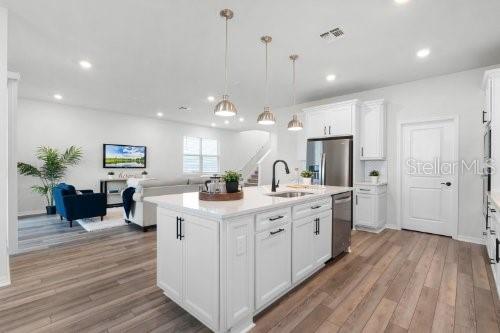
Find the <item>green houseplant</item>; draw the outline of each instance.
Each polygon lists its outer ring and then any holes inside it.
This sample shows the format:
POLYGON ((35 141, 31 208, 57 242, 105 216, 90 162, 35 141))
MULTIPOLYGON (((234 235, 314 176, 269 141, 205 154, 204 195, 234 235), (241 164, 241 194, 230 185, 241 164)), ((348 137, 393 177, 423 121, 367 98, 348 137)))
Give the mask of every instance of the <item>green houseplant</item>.
POLYGON ((54 200, 52 194, 52 189, 63 179, 68 167, 76 165, 80 162, 82 155, 82 149, 79 147, 71 146, 61 153, 57 149, 45 146, 37 147, 36 154, 36 158, 41 162, 39 167, 27 163, 21 162, 17 163, 18 172, 22 175, 38 178, 41 184, 34 185, 30 188, 35 192, 45 197, 47 203, 46 210, 48 215, 55 214, 54 200))
POLYGON ((233 170, 227 170, 223 176, 222 179, 225 181, 227 194, 228 193, 233 193, 238 192, 239 181, 242 175, 238 172, 233 170))
POLYGON ((372 183, 377 184, 379 179, 379 176, 380 174, 378 170, 372 170, 369 174, 370 178, 372 183))
POLYGON ((311 185, 312 181, 312 177, 313 175, 312 171, 308 170, 303 170, 300 175, 302 177, 302 181, 304 185, 311 185))

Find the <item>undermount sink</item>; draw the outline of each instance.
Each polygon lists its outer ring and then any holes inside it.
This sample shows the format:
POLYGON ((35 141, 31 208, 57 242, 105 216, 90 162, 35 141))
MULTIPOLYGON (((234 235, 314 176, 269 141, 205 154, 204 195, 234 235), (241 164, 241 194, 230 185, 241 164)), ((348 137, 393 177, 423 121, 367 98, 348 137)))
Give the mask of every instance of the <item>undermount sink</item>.
POLYGON ((306 192, 277 192, 279 193, 274 193, 268 194, 269 196, 278 197, 288 198, 301 197, 307 195, 313 194, 314 193, 306 192))

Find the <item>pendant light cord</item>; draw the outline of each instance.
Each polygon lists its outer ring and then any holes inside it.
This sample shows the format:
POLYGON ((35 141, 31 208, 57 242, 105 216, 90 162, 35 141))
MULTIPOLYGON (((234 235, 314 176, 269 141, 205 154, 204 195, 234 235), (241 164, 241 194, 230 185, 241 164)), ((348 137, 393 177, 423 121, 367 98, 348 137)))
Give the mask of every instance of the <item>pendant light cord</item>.
POLYGON ((292 105, 295 106, 296 102, 296 77, 295 60, 294 58, 292 63, 293 69, 293 76, 292 83, 293 81, 292 100, 292 105))
POLYGON ((226 16, 225 23, 225 82, 224 95, 227 95, 228 87, 228 43, 228 19, 226 16))
POLYGON ((269 88, 268 79, 268 42, 266 42, 265 45, 265 52, 266 50, 265 56, 266 54, 265 69, 265 105, 268 106, 268 92, 269 88))

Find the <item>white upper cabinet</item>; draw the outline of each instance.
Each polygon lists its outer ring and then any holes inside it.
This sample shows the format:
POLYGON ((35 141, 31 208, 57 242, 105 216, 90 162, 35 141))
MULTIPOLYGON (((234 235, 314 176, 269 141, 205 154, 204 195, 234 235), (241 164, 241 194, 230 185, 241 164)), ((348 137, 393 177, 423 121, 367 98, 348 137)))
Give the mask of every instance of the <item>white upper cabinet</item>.
POLYGON ((360 114, 360 160, 385 160, 386 140, 386 113, 384 100, 376 100, 365 102, 361 105, 360 114))
POLYGON ((305 129, 307 138, 317 138, 337 136, 354 135, 354 121, 356 112, 356 108, 358 104, 357 100, 336 103, 309 108, 303 110, 306 114, 305 129))

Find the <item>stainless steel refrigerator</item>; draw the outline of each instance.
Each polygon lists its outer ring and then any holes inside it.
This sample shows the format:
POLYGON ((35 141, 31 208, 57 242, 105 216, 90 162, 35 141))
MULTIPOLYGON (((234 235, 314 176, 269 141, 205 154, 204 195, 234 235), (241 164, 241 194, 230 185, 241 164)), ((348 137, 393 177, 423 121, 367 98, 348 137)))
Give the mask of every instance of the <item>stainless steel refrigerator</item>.
MULTIPOLYGON (((313 172, 313 183, 321 185, 342 186, 352 187, 353 179, 353 144, 352 137, 342 137, 341 138, 313 139, 308 140, 307 147, 307 169, 313 172)), ((350 191, 345 193, 334 195, 332 199, 332 258, 346 251, 350 252, 352 221, 352 194, 350 191)))
POLYGON ((340 137, 338 138, 316 139, 309 139, 307 143, 307 169, 313 172, 313 184, 337 186, 347 186, 352 187, 353 179, 353 144, 352 137, 340 137))

